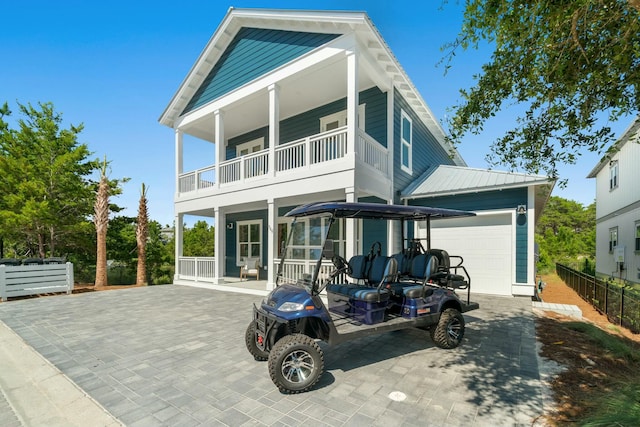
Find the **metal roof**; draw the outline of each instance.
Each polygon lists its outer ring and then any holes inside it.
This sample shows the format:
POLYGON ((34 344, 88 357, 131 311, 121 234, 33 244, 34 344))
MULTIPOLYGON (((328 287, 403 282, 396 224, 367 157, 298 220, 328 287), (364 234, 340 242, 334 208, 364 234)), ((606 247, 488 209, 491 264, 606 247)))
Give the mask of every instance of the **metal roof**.
POLYGON ((428 169, 425 173, 406 188, 401 195, 401 199, 409 199, 442 196, 500 190, 534 185, 553 184, 554 180, 546 176, 471 168, 446 165, 438 165, 428 169))
POLYGON ((319 202, 300 206, 288 212, 285 216, 290 217, 302 217, 316 215, 326 213, 332 214, 335 218, 355 218, 376 219, 399 220, 403 219, 408 220, 423 220, 429 218, 433 219, 438 218, 476 216, 473 212, 459 210, 418 206, 393 205, 372 203, 342 202, 319 202))

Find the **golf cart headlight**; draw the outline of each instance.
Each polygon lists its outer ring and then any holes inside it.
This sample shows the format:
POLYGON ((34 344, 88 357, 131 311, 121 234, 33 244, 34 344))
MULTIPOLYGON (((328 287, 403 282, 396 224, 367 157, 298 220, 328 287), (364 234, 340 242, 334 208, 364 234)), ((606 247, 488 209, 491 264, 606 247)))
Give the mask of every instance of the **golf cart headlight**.
POLYGON ((304 309, 304 305, 299 303, 288 302, 284 302, 278 309, 279 311, 290 312, 296 311, 300 311, 304 309))

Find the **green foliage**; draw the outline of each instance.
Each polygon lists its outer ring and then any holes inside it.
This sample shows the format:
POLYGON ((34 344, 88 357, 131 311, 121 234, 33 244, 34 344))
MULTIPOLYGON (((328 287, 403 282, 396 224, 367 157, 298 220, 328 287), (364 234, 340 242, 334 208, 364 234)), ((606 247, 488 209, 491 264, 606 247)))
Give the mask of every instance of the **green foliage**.
POLYGON ((183 252, 184 256, 195 257, 213 257, 215 254, 214 250, 215 242, 215 231, 213 226, 209 226, 206 222, 201 220, 202 221, 197 221, 191 229, 185 227, 183 237, 183 252))
POLYGON ((83 221, 91 213, 93 194, 89 177, 98 166, 96 160, 89 160, 90 153, 87 146, 78 142, 78 136, 84 127, 71 125, 68 129, 62 129, 62 114, 55 112, 52 103, 41 103, 37 106, 18 104, 21 116, 17 121, 17 128, 13 129, 2 119, 11 113, 5 103, 0 112, 0 188, 12 190, 2 192, 0 199, 0 234, 5 238, 14 242, 15 247, 26 253, 42 256, 56 256, 60 253, 58 245, 63 245, 73 237, 84 233, 83 221))
POLYGON ((514 127, 494 142, 488 160, 493 164, 503 164, 533 173, 543 171, 556 178, 558 165, 575 163, 576 157, 585 151, 600 152, 614 140, 610 127, 598 125, 598 117, 604 113, 610 122, 627 115, 636 115, 640 109, 640 2, 627 0, 467 0, 465 4, 463 24, 457 40, 447 45, 449 66, 456 50, 478 47, 483 41, 495 46, 491 59, 476 77, 476 85, 469 90, 461 90, 462 100, 455 108, 449 124, 452 141, 458 142, 466 132, 480 133, 486 121, 503 108, 512 105, 522 105, 526 111, 518 119, 514 127))
POLYGON ((149 285, 166 284, 173 282, 175 263, 174 240, 166 241, 160 233, 162 228, 160 224, 156 221, 149 221, 149 235, 146 248, 147 272, 149 285))
POLYGON ((559 262, 568 265, 573 265, 579 262, 586 263, 578 260, 593 260, 595 256, 595 202, 585 208, 580 203, 555 196, 551 196, 536 227, 536 241, 539 246, 540 257, 538 263, 538 270, 543 273, 550 271, 555 267, 555 263, 559 262))

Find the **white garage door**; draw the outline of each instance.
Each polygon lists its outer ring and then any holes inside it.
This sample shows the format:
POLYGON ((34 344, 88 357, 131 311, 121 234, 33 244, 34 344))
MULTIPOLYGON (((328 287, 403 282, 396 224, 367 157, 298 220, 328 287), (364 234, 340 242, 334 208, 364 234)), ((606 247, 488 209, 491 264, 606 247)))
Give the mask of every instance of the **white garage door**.
MULTIPOLYGON (((511 295, 512 276, 514 255, 511 220, 513 216, 509 213, 503 213, 492 215, 481 215, 470 218, 443 220, 432 220, 431 225, 431 240, 433 248, 444 249, 451 255, 461 255, 464 259, 464 264, 471 277, 472 292, 500 295, 511 295)), ((426 237, 425 229, 419 229, 420 237, 426 237)))

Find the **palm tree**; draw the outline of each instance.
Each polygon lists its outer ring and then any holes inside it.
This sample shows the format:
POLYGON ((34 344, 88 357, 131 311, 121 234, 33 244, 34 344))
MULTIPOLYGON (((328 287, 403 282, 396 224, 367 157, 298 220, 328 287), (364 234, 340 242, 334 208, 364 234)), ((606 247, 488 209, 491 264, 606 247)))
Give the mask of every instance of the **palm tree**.
POLYGON ((138 255, 136 285, 146 285, 147 282, 146 277, 146 245, 149 232, 148 227, 149 217, 148 219, 147 200, 146 196, 147 188, 142 182, 141 194, 139 202, 137 221, 136 235, 138 255))
POLYGON ((103 286, 107 286, 107 258, 106 241, 109 216, 109 181, 106 174, 107 168, 106 155, 101 166, 100 173, 100 181, 98 186, 94 208, 94 217, 93 221, 96 227, 97 239, 97 249, 96 272, 95 287, 103 286))

